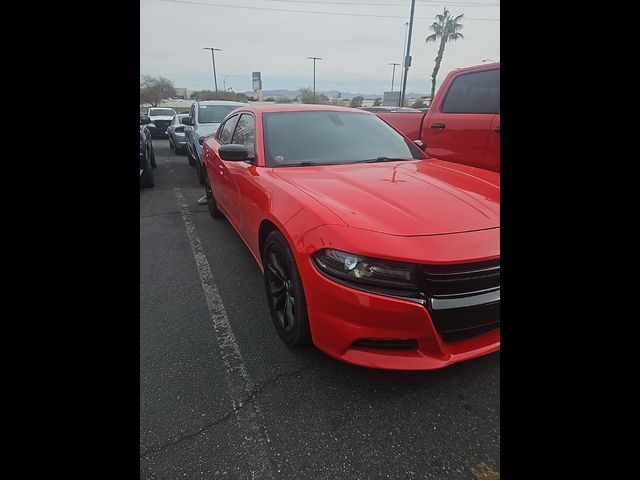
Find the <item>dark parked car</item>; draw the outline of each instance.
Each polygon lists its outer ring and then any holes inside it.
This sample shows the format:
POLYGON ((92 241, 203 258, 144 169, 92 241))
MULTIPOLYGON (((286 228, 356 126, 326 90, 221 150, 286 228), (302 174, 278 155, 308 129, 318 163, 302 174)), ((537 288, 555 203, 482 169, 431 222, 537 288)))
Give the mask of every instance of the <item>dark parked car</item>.
POLYGON ((151 133, 147 127, 151 122, 148 116, 144 115, 140 115, 140 148, 139 152, 140 156, 140 188, 149 188, 154 187, 153 168, 156 168, 156 162, 152 142, 151 133))

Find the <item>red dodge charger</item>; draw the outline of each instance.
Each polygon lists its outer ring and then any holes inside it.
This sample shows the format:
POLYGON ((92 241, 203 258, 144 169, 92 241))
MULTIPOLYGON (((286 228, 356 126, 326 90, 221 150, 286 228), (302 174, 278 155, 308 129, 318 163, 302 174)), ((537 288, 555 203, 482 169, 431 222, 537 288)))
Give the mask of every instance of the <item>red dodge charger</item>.
POLYGON ((208 210, 213 217, 226 216, 250 250, 263 273, 266 295, 275 330, 287 345, 298 346, 311 342, 328 355, 349 363, 374 368, 412 370, 435 369, 500 350, 500 174, 428 157, 419 147, 372 113, 348 108, 311 105, 250 105, 234 110, 204 143, 208 210))

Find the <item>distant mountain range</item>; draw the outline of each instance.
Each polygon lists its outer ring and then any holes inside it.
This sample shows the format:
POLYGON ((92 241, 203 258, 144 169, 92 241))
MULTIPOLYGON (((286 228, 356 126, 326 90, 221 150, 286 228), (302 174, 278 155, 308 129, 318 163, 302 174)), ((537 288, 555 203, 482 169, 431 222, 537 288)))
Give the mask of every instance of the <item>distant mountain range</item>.
MULTIPOLYGON (((372 94, 356 93, 333 90, 323 91, 318 90, 317 94, 323 94, 330 98, 338 97, 339 93, 341 98, 350 99, 357 96, 361 96, 365 99, 371 99, 382 98, 382 93, 378 94, 372 94)), ((295 98, 300 94, 300 90, 277 89, 275 90, 262 90, 262 96, 264 100, 267 97, 278 97, 295 98)), ((408 92, 405 97, 412 98, 428 95, 427 94, 408 92)), ((254 91, 245 91, 244 94, 248 96, 252 96, 254 91)))

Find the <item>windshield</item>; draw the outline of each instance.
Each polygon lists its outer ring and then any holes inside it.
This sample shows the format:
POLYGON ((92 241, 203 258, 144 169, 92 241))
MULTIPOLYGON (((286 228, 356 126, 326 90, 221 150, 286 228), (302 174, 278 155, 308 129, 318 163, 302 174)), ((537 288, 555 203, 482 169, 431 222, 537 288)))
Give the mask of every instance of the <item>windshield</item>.
POLYGON ((198 123, 221 123, 228 114, 232 111, 239 107, 238 105, 201 105, 198 109, 198 123))
POLYGON ((158 116, 162 115, 165 116, 172 116, 176 115, 176 112, 172 109, 161 108, 157 108, 155 109, 150 109, 149 111, 149 115, 152 116, 158 116))
POLYGON ((339 164, 381 159, 390 159, 407 160, 425 158, 422 152, 375 115, 353 112, 321 111, 305 111, 303 112, 289 112, 267 113, 263 115, 266 161, 267 166, 283 166, 305 162, 312 162, 316 164, 339 164))

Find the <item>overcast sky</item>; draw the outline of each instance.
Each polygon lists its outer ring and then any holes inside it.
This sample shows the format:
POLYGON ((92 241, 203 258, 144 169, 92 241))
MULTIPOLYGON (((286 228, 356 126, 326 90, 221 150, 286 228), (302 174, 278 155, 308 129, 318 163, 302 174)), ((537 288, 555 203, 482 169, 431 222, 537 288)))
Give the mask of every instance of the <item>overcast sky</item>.
MULTIPOLYGON (((313 63, 307 56, 323 57, 316 65, 316 89, 369 93, 381 93, 391 88, 392 68, 390 62, 401 63, 405 34, 405 24, 409 19, 411 0, 140 0, 140 73, 170 78, 176 86, 197 90, 213 88, 213 72, 210 52, 202 47, 222 48, 222 52, 216 52, 216 67, 219 90, 225 84, 238 92, 251 90, 251 72, 262 72, 263 89, 294 89, 313 85, 313 63), (290 10, 331 13, 295 13, 290 10)), ((424 43, 435 15, 441 13, 445 5, 454 16, 463 13, 464 39, 447 44, 438 80, 454 68, 478 64, 484 59, 499 60, 500 54, 499 42, 500 14, 499 0, 417 0, 411 47, 412 62, 407 81, 407 92, 429 93, 431 75, 437 50, 437 43, 424 43)), ((395 90, 399 90, 400 67, 396 67, 395 90)))

